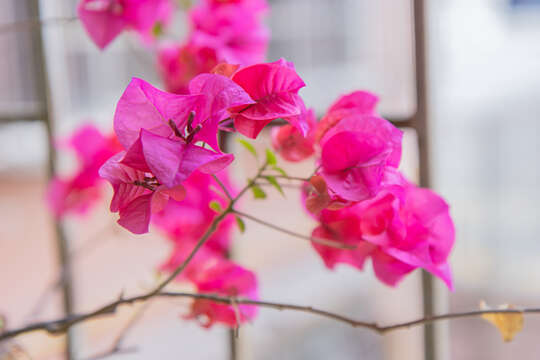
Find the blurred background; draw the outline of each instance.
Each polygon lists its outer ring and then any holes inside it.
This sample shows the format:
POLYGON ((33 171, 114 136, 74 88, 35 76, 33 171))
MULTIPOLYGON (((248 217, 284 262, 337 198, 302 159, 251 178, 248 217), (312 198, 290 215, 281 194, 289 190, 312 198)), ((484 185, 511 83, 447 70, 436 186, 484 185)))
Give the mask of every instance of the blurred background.
MULTIPOLYGON (((420 273, 409 276, 396 290, 378 283, 369 267, 362 273, 344 266, 330 273, 309 245, 249 222, 246 234, 236 236, 234 258, 259 275, 261 299, 319 306, 363 320, 392 323, 420 317, 424 300, 434 300, 437 312, 475 310, 482 299, 493 305, 508 302, 527 307, 538 306, 540 287, 540 186, 540 40, 540 1, 530 0, 426 1, 426 61, 431 184, 450 202, 457 230, 456 246, 451 259, 457 289, 452 294, 436 282, 434 297, 423 297, 420 273)), ((0 313, 12 327, 60 316, 60 297, 52 289, 58 274, 52 219, 44 204, 47 168, 47 138, 41 115, 47 111, 37 76, 45 63, 50 85, 48 104, 57 137, 65 136, 84 122, 92 122, 109 131, 116 101, 133 75, 160 85, 152 55, 135 39, 125 34, 102 53, 90 42, 77 21, 45 22, 43 28, 44 54, 35 49, 35 26, 4 26, 10 23, 33 20, 31 1, 0 0, 0 313)), ((294 62, 308 86, 301 92, 307 104, 321 114, 339 95, 355 89, 366 89, 381 95, 380 112, 395 121, 410 119, 417 111, 413 1, 370 0, 272 0, 268 23, 273 33, 268 60, 284 57, 294 62)), ((403 330, 381 337, 370 332, 304 314, 263 309, 255 322, 240 329, 241 359, 421 359, 424 351, 422 329, 403 330)), ((151 288, 155 281, 155 267, 166 258, 169 244, 157 234, 136 237, 117 227, 104 202, 83 221, 69 218, 65 225, 71 251, 86 247, 74 257, 75 311, 87 311, 117 296, 123 288, 127 295, 151 288)), ((193 322, 182 321, 188 302, 155 300, 124 342, 138 351, 110 358, 140 359, 157 358, 227 359, 228 331, 221 327, 205 330, 193 322)), ((436 326, 436 359, 537 359, 539 319, 528 316, 523 330, 512 343, 503 343, 494 327, 477 319, 466 319, 436 326)), ((243 205, 258 216, 299 232, 310 233, 314 223, 301 211, 298 192, 290 189, 284 202, 275 194, 266 202, 245 201, 243 205), (277 216, 287 209, 287 217, 277 216)), ((116 317, 88 322, 74 329, 78 358, 87 359, 106 349, 135 309, 127 306, 116 317)), ((22 347, 30 359, 61 359, 63 339, 38 333, 20 337, 10 344, 22 347)), ((41 0, 42 19, 74 17, 75 0, 41 0)), ((406 130, 404 170, 413 179, 418 179, 419 154, 413 129, 406 130)), ((239 155, 232 171, 239 182, 249 176, 253 162, 241 149, 235 149, 239 155)), ((289 173, 302 176, 314 167, 309 162, 286 167, 289 173)), ((62 153, 59 159, 60 172, 70 173, 75 159, 62 153)), ((184 33, 182 13, 178 13, 174 30, 179 37, 184 33)), ((257 141, 257 147, 269 146, 269 132, 257 141)))

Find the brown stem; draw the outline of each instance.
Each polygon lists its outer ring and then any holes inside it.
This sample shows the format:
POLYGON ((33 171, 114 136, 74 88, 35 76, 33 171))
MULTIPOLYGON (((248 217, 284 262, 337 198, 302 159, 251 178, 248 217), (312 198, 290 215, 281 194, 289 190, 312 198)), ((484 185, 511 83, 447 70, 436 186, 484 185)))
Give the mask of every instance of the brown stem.
POLYGON ((540 308, 488 310, 482 310, 452 313, 420 318, 415 320, 388 325, 380 325, 370 322, 360 321, 347 316, 309 306, 298 305, 274 302, 220 296, 209 294, 202 294, 178 292, 161 292, 155 295, 146 294, 128 298, 121 298, 110 304, 90 313, 70 316, 57 320, 32 324, 18 329, 4 332, 0 334, 0 342, 22 334, 43 330, 53 335, 62 333, 74 325, 87 320, 114 313, 118 306, 147 300, 151 297, 155 296, 169 298, 186 298, 210 300, 219 303, 230 304, 251 305, 282 310, 293 310, 313 314, 347 324, 353 327, 365 328, 383 334, 400 329, 433 323, 438 321, 481 316, 485 314, 540 314, 540 308))

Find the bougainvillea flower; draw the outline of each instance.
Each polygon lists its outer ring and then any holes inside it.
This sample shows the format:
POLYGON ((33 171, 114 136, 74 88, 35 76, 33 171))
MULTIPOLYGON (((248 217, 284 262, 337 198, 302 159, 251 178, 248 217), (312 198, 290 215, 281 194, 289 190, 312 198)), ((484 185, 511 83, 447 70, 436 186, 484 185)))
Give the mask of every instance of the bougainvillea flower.
MULTIPOLYGON (((202 269, 192 279, 199 293, 235 297, 248 298, 254 300, 258 300, 257 280, 254 273, 228 260, 215 258, 214 261, 208 261, 202 269)), ((221 323, 233 327, 251 320, 257 315, 257 307, 252 305, 231 305, 213 302, 209 300, 197 299, 192 304, 190 314, 186 317, 199 319, 202 326, 209 327, 216 323, 221 323)))
POLYGON ((363 91, 355 91, 349 94, 341 96, 337 101, 333 103, 324 116, 317 125, 315 137, 317 142, 321 140, 328 130, 338 124, 344 118, 354 115, 376 115, 375 108, 379 100, 377 96, 369 92, 363 91))
POLYGON ((189 85, 189 90, 191 94, 200 94, 204 96, 205 101, 200 113, 196 120, 193 122, 193 126, 202 126, 199 132, 195 135, 194 139, 205 142, 218 152, 219 150, 217 135, 220 122, 229 117, 228 109, 241 106, 245 107, 255 103, 243 88, 227 77, 215 74, 201 74, 194 78, 189 85))
POLYGON ((156 24, 163 24, 168 22, 173 8, 170 0, 80 0, 78 7, 78 15, 88 34, 93 41, 100 49, 104 49, 107 45, 123 31, 127 29, 134 30, 141 34, 144 37, 148 37, 156 24))
MULTIPOLYGON (((188 196, 181 201, 170 200, 163 210, 153 216, 152 221, 153 225, 164 233, 167 238, 179 246, 187 243, 192 248, 218 214, 208 206, 210 202, 217 201, 224 209, 227 205, 227 200, 217 192, 218 185, 212 176, 196 171, 183 183, 188 196)), ((222 256, 226 255, 232 236, 232 230, 234 223, 234 216, 227 216, 218 226, 216 230, 206 242, 204 247, 222 256)), ((227 169, 216 174, 221 181, 227 188, 230 194, 234 195, 237 191, 231 184, 228 178, 227 169)), ((178 254, 173 253, 172 257, 178 258, 178 254)))
POLYGON ((155 177, 150 173, 133 168, 122 163, 123 159, 127 156, 125 152, 121 152, 109 159, 99 170, 99 175, 110 182, 113 188, 114 194, 110 206, 111 212, 119 212, 120 218, 117 222, 123 227, 136 234, 140 234, 148 232, 148 228, 152 212, 156 213, 162 210, 166 205, 170 197, 178 201, 182 200, 186 194, 184 187, 180 184, 173 187, 167 187, 158 183, 155 177))
POLYGON ((207 47, 198 47, 190 44, 184 45, 173 43, 163 45, 159 48, 157 58, 159 72, 164 82, 167 91, 179 94, 189 94, 189 81, 198 74, 210 72, 218 63, 216 52, 214 49, 207 47))
POLYGON ((402 132, 387 121, 381 118, 373 116, 351 116, 342 120, 328 131, 321 141, 322 152, 321 157, 321 169, 320 173, 324 178, 329 188, 339 196, 347 200, 360 201, 371 198, 379 191, 386 167, 398 167, 401 155, 401 148, 402 132))
POLYGON ((295 127, 289 124, 279 127, 272 128, 272 144, 274 148, 285 160, 293 162, 299 162, 313 155, 315 151, 314 144, 314 130, 316 122, 314 111, 311 109, 305 113, 305 124, 308 126, 307 135, 305 136, 295 127))
MULTIPOLYGON (((133 79, 118 102, 114 122, 114 127, 119 140, 127 150, 122 156, 111 161, 102 176, 109 180, 114 188, 121 184, 128 184, 137 199, 131 198, 118 208, 121 217, 120 224, 134 232, 147 232, 150 219, 149 209, 153 211, 158 208, 152 204, 165 197, 154 194, 159 190, 165 195, 181 187, 183 182, 196 170, 208 174, 217 173, 229 165, 234 159, 233 155, 213 151, 198 144, 198 134, 208 135, 204 131, 206 126, 211 126, 209 119, 221 119, 227 107, 251 101, 244 91, 229 79, 219 75, 208 74, 196 80, 193 87, 202 93, 195 95, 177 95, 164 92, 139 79, 133 79), (131 201, 135 203, 128 206, 131 201)), ((216 142, 216 133, 207 141, 216 142)))
POLYGON ((189 42, 195 46, 215 49, 218 59, 225 62, 244 65, 249 65, 263 61, 268 47, 269 32, 260 19, 260 11, 255 11, 248 1, 237 2, 216 6, 204 1, 188 11, 192 29, 189 42))
POLYGON ((333 268, 340 262, 362 269, 367 258, 371 259, 376 276, 384 283, 394 286, 407 274, 419 267, 423 268, 441 279, 452 289, 452 282, 450 270, 447 260, 454 243, 455 233, 448 206, 441 197, 429 190, 419 188, 403 180, 402 184, 395 184, 380 191, 375 198, 361 202, 354 206, 335 211, 325 210, 321 211, 319 218, 321 225, 314 230, 313 236, 332 240, 355 246, 355 250, 346 250, 336 249, 314 243, 312 244, 328 267, 333 268))
POLYGON ((160 184, 164 185, 170 188, 180 185, 197 169, 202 172, 212 174, 220 171, 230 164, 233 160, 233 155, 217 153, 199 146, 188 143, 181 139, 171 139, 157 135, 143 129, 141 129, 140 136, 138 140, 129 148, 121 162, 123 164, 137 170, 152 174, 160 184))
POLYGON ((62 177, 56 176, 51 180, 47 192, 47 200, 49 207, 55 216, 59 218, 68 213, 84 214, 91 206, 101 198, 101 190, 102 180, 99 176, 98 171, 99 167, 109 158, 122 149, 114 135, 104 136, 94 125, 85 125, 80 128, 68 139, 59 141, 59 146, 69 148, 73 150, 77 156, 77 161, 79 166, 75 174, 69 177, 62 177))
MULTIPOLYGON (((265 64, 257 64, 240 69, 232 76, 232 80, 241 86, 256 103, 251 105, 230 109, 231 114, 237 131, 251 138, 255 138, 268 123, 278 118, 288 119, 293 117, 296 121, 305 110, 305 106, 298 92, 305 84, 292 67, 278 63, 269 63, 265 64)), ((308 126, 304 125, 305 117, 300 117, 300 120, 293 123, 305 137, 308 126)))

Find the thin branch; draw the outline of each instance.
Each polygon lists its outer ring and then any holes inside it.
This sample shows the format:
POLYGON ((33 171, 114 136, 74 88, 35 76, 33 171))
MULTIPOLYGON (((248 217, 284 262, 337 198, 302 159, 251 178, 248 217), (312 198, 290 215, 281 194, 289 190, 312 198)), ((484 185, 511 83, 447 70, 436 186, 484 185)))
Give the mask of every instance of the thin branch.
MULTIPOLYGON (((382 334, 401 329, 428 324, 439 321, 463 318, 477 317, 486 314, 540 314, 540 308, 514 309, 496 309, 472 311, 444 314, 435 316, 425 317, 410 321, 383 326, 370 322, 360 321, 347 316, 313 307, 282 303, 221 296, 209 294, 202 294, 179 292, 160 292, 155 297, 174 298, 187 298, 209 300, 217 303, 245 305, 251 305, 281 310, 292 310, 316 315, 347 324, 353 327, 364 328, 382 334)), ((118 306, 148 300, 149 294, 123 299, 119 299, 115 302, 90 313, 70 316, 54 321, 36 323, 17 329, 0 333, 0 342, 22 334, 38 331, 45 331, 53 335, 63 333, 72 326, 90 319, 112 314, 118 306)))
POLYGON ((162 290, 179 275, 180 275, 190 262, 199 250, 205 243, 208 239, 215 231, 220 222, 229 214, 232 213, 232 208, 230 204, 229 206, 216 217, 214 219, 204 234, 199 240, 191 252, 188 256, 178 268, 167 278, 152 291, 148 293, 146 299, 148 299, 158 294, 162 290))
POLYGON ((232 200, 233 198, 226 186, 223 183, 215 174, 212 174, 212 176, 214 179, 218 184, 221 188, 229 200, 232 200))
POLYGON ((275 230, 286 234, 291 236, 310 241, 323 245, 335 248, 342 249, 346 249, 351 250, 357 247, 325 239, 309 236, 292 231, 266 221, 255 217, 246 213, 244 213, 234 209, 233 212, 238 215, 245 218, 275 230))
POLYGON ((218 216, 214 218, 212 222, 186 259, 183 262, 174 272, 152 291, 146 294, 146 300, 158 294, 184 270, 199 250, 213 233, 215 232, 220 222, 229 214, 234 212, 233 207, 236 202, 254 185, 268 165, 266 161, 259 169, 255 177, 249 181, 245 187, 233 198, 230 201, 226 209, 221 212, 218 216))

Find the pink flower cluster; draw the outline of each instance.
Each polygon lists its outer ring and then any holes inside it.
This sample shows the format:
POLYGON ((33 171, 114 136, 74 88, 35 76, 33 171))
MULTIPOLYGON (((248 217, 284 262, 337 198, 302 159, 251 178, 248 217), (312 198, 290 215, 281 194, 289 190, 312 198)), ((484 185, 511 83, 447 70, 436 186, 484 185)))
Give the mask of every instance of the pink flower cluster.
POLYGON ((102 50, 106 47, 121 33, 126 30, 135 30, 145 41, 149 41, 153 35, 153 30, 166 24, 170 21, 174 6, 172 0, 81 0, 78 5, 78 15, 86 31, 94 43, 102 50))
MULTIPOLYGON (((212 176, 216 174, 234 195, 224 171, 233 160, 233 155, 223 153, 218 144, 219 129, 234 130, 254 138, 270 121, 284 117, 302 133, 307 128, 304 104, 297 91, 305 85, 292 66, 283 59, 273 63, 259 64, 243 67, 224 64, 217 67, 214 74, 199 74, 188 83, 189 94, 181 95, 164 92, 139 79, 132 80, 118 102, 114 118, 115 133, 124 150, 110 158, 100 169, 99 174, 111 183, 114 193, 110 210, 120 214, 119 224, 135 234, 148 232, 150 222, 163 231, 174 244, 173 253, 162 270, 173 270, 187 257, 216 215, 209 207, 209 202, 218 201, 224 207, 228 204, 211 190, 217 186, 212 176)), ((232 296, 257 297, 257 282, 253 273, 225 259, 230 239, 232 219, 226 218, 200 250, 180 278, 194 283, 199 292, 232 296)), ((257 313, 253 306, 233 306, 198 300, 193 303, 191 317, 206 318, 203 325, 210 326, 217 321, 233 326, 239 321, 247 321, 257 313)))
POLYGON ((215 174, 228 166, 233 160, 233 155, 221 153, 217 140, 219 128, 230 130, 231 122, 238 132, 253 138, 271 121, 278 118, 286 118, 302 132, 307 126, 303 114, 305 107, 297 91, 305 85, 290 63, 281 60, 274 63, 257 64, 243 68, 222 67, 233 71, 230 78, 219 74, 202 74, 189 81, 189 95, 180 95, 164 92, 140 79, 132 80, 118 102, 114 118, 114 129, 124 151, 109 159, 100 170, 100 175, 112 184, 114 190, 111 211, 120 213, 119 224, 136 234, 148 232, 151 214, 161 211, 171 197, 178 201, 186 197, 185 180, 196 170, 206 174, 215 174))
POLYGON ((337 249, 312 243, 328 268, 334 268, 337 263, 344 263, 362 269, 367 258, 371 259, 376 276, 384 283, 394 286, 407 274, 419 267, 423 268, 442 279, 452 289, 450 269, 447 260, 454 243, 454 229, 447 204, 435 192, 419 188, 407 181, 398 171, 401 155, 402 132, 377 114, 375 110, 378 98, 371 93, 358 91, 342 97, 332 105, 324 117, 317 124, 312 111, 306 114, 309 128, 305 137, 297 128, 287 125, 273 131, 273 145, 283 158, 290 161, 300 161, 316 154, 318 165, 317 172, 304 187, 304 202, 306 209, 316 217, 320 224, 313 232, 314 237, 324 238, 354 246, 354 250, 337 249))
POLYGON ((224 62, 243 65, 249 65, 263 61, 266 53, 269 37, 269 31, 262 23, 262 16, 267 10, 266 0, 231 0, 227 1, 209 0, 202 0, 188 12, 190 32, 185 42, 179 42, 167 43, 161 46, 158 53, 158 68, 168 91, 180 94, 189 94, 188 83, 193 77, 201 73, 209 72, 219 63, 224 62))
POLYGON ((101 197, 103 181, 99 176, 98 170, 111 156, 120 151, 121 147, 114 135, 104 135, 95 127, 91 125, 84 125, 77 130, 70 138, 60 142, 60 147, 67 147, 72 149, 77 156, 79 167, 75 173, 69 177, 65 177, 55 176, 49 184, 47 192, 47 202, 52 212, 57 218, 61 218, 65 215, 71 213, 84 214, 101 197))

